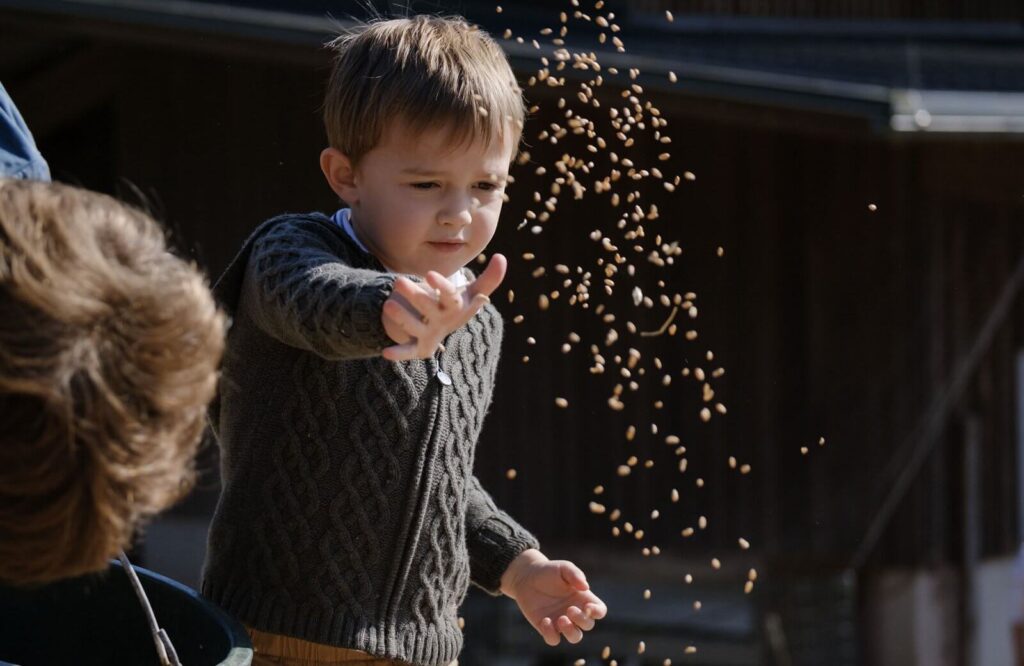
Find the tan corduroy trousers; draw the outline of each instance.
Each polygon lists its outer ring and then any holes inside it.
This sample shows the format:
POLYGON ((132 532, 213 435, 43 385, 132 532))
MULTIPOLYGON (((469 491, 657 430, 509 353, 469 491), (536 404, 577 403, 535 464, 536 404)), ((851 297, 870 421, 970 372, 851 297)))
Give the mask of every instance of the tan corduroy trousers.
MULTIPOLYGON (((311 642, 287 636, 263 632, 246 627, 253 644, 254 654, 252 666, 333 666, 337 664, 368 666, 411 666, 405 662, 378 658, 361 651, 342 648, 311 642)), ((457 660, 450 666, 458 666, 457 660)))

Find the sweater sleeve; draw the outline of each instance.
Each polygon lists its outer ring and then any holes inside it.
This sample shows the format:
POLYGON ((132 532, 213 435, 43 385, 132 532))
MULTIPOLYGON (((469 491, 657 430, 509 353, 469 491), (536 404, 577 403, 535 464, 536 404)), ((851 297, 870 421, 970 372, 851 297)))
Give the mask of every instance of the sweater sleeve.
POLYGON ((261 330, 283 343, 315 353, 331 361, 378 356, 383 348, 393 343, 385 332, 381 319, 383 305, 393 290, 395 275, 353 267, 344 255, 346 249, 321 225, 296 221, 278 225, 254 241, 243 279, 240 305, 261 330))
POLYGON ((474 475, 470 479, 466 530, 470 563, 470 573, 472 582, 492 595, 500 594, 501 577, 515 558, 529 548, 540 548, 536 538, 506 513, 497 508, 493 500, 474 475))

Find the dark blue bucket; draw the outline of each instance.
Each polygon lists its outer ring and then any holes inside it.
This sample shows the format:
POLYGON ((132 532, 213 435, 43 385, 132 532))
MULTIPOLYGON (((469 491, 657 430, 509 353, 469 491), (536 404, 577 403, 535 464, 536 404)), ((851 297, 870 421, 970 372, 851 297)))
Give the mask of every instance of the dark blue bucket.
MULTIPOLYGON (((119 562, 112 562, 107 572, 78 578, 28 590, 0 587, 0 661, 27 666, 59 666, 65 664, 79 666, 121 665, 142 666, 159 662, 143 609, 119 562)), ((186 586, 142 568, 135 567, 160 626, 166 630, 183 666, 248 666, 252 659, 251 641, 239 622, 186 586)))

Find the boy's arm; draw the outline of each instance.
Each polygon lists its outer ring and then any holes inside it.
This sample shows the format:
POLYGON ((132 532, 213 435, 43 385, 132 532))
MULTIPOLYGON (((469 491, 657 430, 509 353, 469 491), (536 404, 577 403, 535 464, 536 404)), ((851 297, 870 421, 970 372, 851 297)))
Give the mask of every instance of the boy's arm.
POLYGON ((371 270, 354 268, 339 253, 339 244, 329 228, 309 220, 278 224, 255 241, 246 268, 242 286, 241 305, 260 329, 283 343, 312 352, 332 361, 375 356, 393 342, 385 332, 381 317, 383 305, 392 293, 396 276, 371 270))
POLYGON ((501 578, 512 562, 526 550, 540 548, 536 538, 506 513, 498 509, 490 495, 484 489, 474 474, 470 479, 466 525, 467 542, 470 560, 470 573, 472 582, 494 596, 501 595, 501 578))
POLYGON ((549 645, 557 645, 563 637, 576 644, 608 612, 604 602, 591 591, 585 575, 574 563, 563 560, 549 560, 539 549, 536 539, 505 513, 499 510, 474 475, 470 480, 469 508, 467 515, 467 535, 472 582, 495 596, 502 594, 514 599, 523 615, 549 645))

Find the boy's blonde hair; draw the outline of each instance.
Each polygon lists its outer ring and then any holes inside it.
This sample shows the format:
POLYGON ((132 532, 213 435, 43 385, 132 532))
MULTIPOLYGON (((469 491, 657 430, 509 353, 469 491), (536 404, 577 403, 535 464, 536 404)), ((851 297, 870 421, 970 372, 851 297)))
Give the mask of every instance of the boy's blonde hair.
POLYGON ((0 179, 0 581, 18 584, 40 583, 106 568, 108 559, 127 546, 139 522, 169 506, 189 489, 194 476, 192 463, 205 422, 205 409, 214 392, 226 325, 199 270, 168 252, 163 234, 151 218, 108 197, 64 185, 0 179))
POLYGON ((502 49, 487 33, 459 18, 420 15, 409 18, 374 21, 346 31, 327 45, 335 52, 334 65, 327 86, 324 105, 324 120, 329 144, 356 163, 379 142, 388 125, 397 120, 414 133, 429 129, 449 130, 457 143, 482 141, 486 145, 511 133, 514 145, 519 145, 525 114, 522 92, 502 49))

